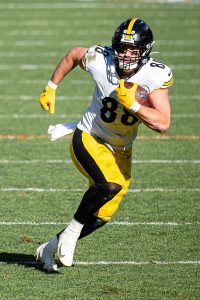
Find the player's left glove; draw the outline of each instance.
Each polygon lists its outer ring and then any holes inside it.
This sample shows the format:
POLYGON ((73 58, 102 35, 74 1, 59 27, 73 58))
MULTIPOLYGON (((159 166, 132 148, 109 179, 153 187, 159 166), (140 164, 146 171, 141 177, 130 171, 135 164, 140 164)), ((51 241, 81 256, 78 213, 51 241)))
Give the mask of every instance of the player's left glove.
POLYGON ((135 113, 139 110, 141 106, 140 103, 137 102, 136 97, 136 90, 138 86, 138 84, 137 83, 133 83, 133 86, 129 88, 126 88, 124 84, 124 79, 120 79, 119 83, 119 87, 115 89, 116 93, 116 96, 119 101, 126 109, 131 110, 135 113))
POLYGON ((56 91, 57 85, 50 81, 49 80, 48 85, 46 85, 43 91, 40 96, 39 102, 44 110, 47 111, 49 111, 52 115, 55 111, 55 101, 56 91))

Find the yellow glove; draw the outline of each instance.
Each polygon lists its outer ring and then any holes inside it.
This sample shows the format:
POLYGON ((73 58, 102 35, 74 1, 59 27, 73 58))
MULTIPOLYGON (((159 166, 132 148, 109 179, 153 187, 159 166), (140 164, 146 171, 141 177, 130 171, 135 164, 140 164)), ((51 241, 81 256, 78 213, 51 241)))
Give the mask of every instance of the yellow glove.
POLYGON ((141 105, 136 101, 136 90, 138 86, 138 84, 137 83, 133 83, 133 86, 129 88, 126 88, 124 85, 124 79, 120 79, 119 83, 119 87, 115 89, 116 93, 116 96, 119 101, 126 109, 131 110, 134 112, 136 112, 140 109, 141 105))
POLYGON ((43 91, 40 96, 39 102, 44 110, 47 111, 49 111, 52 115, 55 111, 55 103, 56 87, 57 87, 55 84, 55 89, 49 86, 49 82, 48 85, 46 85, 43 91))

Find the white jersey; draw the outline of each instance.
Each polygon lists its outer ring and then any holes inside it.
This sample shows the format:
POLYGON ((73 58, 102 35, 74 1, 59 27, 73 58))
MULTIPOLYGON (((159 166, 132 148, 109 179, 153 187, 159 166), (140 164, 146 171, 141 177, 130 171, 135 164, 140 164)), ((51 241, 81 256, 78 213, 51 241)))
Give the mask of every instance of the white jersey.
MULTIPOLYGON (((129 113, 117 99, 115 95, 115 89, 118 87, 120 78, 116 70, 116 69, 111 47, 92 46, 94 47, 89 48, 83 59, 83 63, 86 69, 92 76, 96 84, 91 104, 87 109, 77 127, 86 132, 101 139, 104 143, 109 145, 114 149, 119 149, 123 150, 132 147, 132 144, 137 135, 139 120, 134 115, 129 113)), ((169 87, 173 81, 172 77, 172 73, 169 67, 152 59, 150 59, 138 72, 127 80, 129 82, 136 82, 147 89, 149 93, 156 89, 169 87)))

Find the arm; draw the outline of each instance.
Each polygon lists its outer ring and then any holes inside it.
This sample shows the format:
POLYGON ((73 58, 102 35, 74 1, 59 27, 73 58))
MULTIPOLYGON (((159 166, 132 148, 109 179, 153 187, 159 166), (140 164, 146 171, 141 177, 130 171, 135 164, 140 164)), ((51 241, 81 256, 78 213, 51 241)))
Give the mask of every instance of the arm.
POLYGON ((149 96, 151 107, 153 108, 142 106, 140 108, 135 114, 144 124, 153 130, 163 134, 165 132, 169 129, 170 125, 170 104, 169 100, 168 89, 157 89, 159 90, 154 90, 149 96))
POLYGON ((39 101, 43 109, 50 112, 50 113, 54 113, 55 111, 55 99, 56 89, 58 85, 68 73, 72 70, 78 65, 84 69, 84 67, 82 63, 82 59, 87 50, 87 48, 75 48, 71 50, 61 59, 61 60, 57 66, 51 78, 41 94, 40 97, 39 101))
POLYGON ((87 48, 75 48, 71 50, 62 58, 62 59, 57 66, 51 78, 51 80, 54 84, 58 85, 68 73, 72 70, 78 65, 80 65, 82 68, 82 58, 86 52, 87 50, 87 48))
POLYGON ((170 125, 170 105, 168 93, 168 89, 164 88, 157 89, 150 93, 149 97, 149 101, 150 107, 144 106, 137 102, 136 97, 136 91, 138 84, 136 83, 130 88, 126 88, 124 85, 124 81, 122 78, 119 82, 119 87, 115 89, 117 99, 121 102, 123 106, 136 116, 147 126, 153 130, 158 132, 163 133, 167 131, 170 125))

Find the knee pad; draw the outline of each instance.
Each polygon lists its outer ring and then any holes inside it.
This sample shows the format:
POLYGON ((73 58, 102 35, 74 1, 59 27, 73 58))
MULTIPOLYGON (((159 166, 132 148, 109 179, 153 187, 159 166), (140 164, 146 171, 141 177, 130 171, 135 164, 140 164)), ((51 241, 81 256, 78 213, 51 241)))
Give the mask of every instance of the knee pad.
POLYGON ((105 204, 112 199, 115 195, 119 193, 122 188, 119 184, 108 182, 103 182, 101 183, 97 183, 93 185, 88 189, 84 195, 80 204, 74 216, 76 220, 78 220, 80 223, 85 224, 92 214, 93 214, 97 211, 105 204))
POLYGON ((104 199, 105 203, 106 202, 112 199, 115 195, 119 193, 122 188, 122 186, 118 184, 110 182, 104 182, 102 183, 96 183, 95 185, 96 187, 102 195, 104 199))

